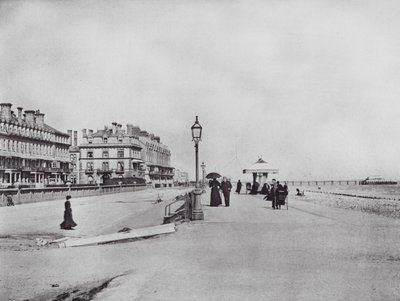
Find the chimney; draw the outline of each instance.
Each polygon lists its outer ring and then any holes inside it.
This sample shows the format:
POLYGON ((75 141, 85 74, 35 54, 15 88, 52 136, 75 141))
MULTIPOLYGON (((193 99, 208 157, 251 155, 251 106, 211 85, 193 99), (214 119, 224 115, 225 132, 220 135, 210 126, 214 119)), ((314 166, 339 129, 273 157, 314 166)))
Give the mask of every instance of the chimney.
POLYGON ((141 130, 140 132, 140 136, 147 137, 149 136, 148 132, 144 130, 141 130))
POLYGON ((41 127, 45 126, 44 125, 44 115, 45 115, 44 113, 40 113, 40 112, 38 109, 35 114, 36 120, 36 124, 41 127))
POLYGON ((25 119, 26 123, 30 126, 34 126, 35 122, 35 115, 34 117, 35 111, 31 110, 26 110, 24 111, 25 113, 25 119))
POLYGON ((77 132, 78 131, 74 131, 74 135, 73 146, 77 146, 77 135, 78 137, 77 132))
POLYGON ((118 123, 114 122, 112 124, 112 130, 113 134, 115 134, 117 129, 117 124, 118 123))
POLYGON ((2 120, 9 121, 11 120, 11 108, 12 104, 10 103, 1 103, 0 106, 1 111, 0 112, 0 117, 2 120))
POLYGON ((133 125, 132 130, 133 135, 138 136, 139 136, 141 131, 140 127, 136 126, 134 126, 133 125))
POLYGON ((67 130, 67 133, 69 137, 68 140, 68 144, 72 145, 72 130, 67 130))
POLYGON ((82 136, 83 138, 87 138, 87 134, 86 129, 83 129, 82 132, 82 136))
POLYGON ((18 118, 18 122, 21 123, 22 123, 23 119, 22 112, 23 108, 21 107, 19 107, 17 108, 18 112, 18 116, 17 116, 18 118))
POLYGON ((93 135, 93 131, 94 130, 90 129, 88 131, 88 136, 92 136, 93 135))

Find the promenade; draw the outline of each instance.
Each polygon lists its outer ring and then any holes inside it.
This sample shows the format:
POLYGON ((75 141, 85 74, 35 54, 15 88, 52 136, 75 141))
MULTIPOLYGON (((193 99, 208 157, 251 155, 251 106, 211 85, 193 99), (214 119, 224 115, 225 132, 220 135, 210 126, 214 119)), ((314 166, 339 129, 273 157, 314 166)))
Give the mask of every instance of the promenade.
MULTIPOLYGON (((130 243, 62 249, 45 249, 20 251, 0 250, 1 274, 1 300, 54 300, 56 296, 64 293, 71 294, 63 300, 71 300, 78 292, 84 292, 107 282, 108 286, 94 296, 94 300, 400 300, 400 257, 399 220, 358 212, 322 206, 308 202, 308 196, 301 198, 290 196, 289 210, 271 210, 271 203, 262 200, 262 196, 232 194, 230 207, 208 207, 209 197, 208 191, 203 197, 204 221, 179 224, 176 233, 130 243), (51 284, 58 284, 57 288, 52 288, 51 284)), ((86 222, 78 221, 79 227, 86 222)))

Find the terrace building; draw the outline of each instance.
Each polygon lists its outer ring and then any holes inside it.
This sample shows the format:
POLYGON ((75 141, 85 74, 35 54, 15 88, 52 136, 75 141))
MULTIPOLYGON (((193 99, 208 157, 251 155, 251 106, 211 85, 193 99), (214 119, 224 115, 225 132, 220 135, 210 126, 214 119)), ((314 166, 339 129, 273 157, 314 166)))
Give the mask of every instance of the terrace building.
POLYGON ((126 130, 122 129, 122 125, 114 122, 111 127, 106 127, 102 130, 95 131, 83 129, 82 134, 82 141, 76 148, 76 142, 70 150, 71 160, 76 162, 74 166, 79 166, 79 171, 76 169, 72 172, 71 177, 72 181, 81 184, 101 184, 106 183, 113 179, 120 179, 133 180, 138 177, 155 186, 172 186, 173 169, 170 165, 170 152, 168 148, 160 142, 160 138, 144 131, 141 131, 139 127, 128 124, 126 130))
POLYGON ((44 123, 44 114, 37 110, 26 110, 22 114, 23 108, 17 107, 17 115, 12 112, 12 103, 0 103, 0 186, 5 187, 16 184, 41 186, 46 184, 57 183, 62 183, 67 181, 69 172, 69 136, 44 123))

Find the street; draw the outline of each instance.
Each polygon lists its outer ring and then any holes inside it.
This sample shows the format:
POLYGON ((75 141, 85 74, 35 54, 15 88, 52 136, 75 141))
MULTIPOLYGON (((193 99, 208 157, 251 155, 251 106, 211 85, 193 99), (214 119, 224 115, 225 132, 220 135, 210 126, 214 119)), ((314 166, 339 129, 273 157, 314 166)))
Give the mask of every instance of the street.
MULTIPOLYGON (((113 278, 107 286, 95 296, 93 300, 399 300, 400 257, 399 220, 362 213, 312 204, 305 198, 290 197, 289 210, 271 210, 271 203, 262 200, 262 196, 232 194, 230 207, 209 207, 209 193, 202 196, 205 220, 177 225, 177 233, 128 243, 63 249, 36 249, 17 252, 1 248, 1 300, 51 300, 63 292, 84 291, 113 278), (51 284, 59 284, 56 289, 51 284)), ((42 221, 47 212, 37 212, 35 219, 42 221)), ((115 195, 115 200, 127 197, 122 195, 115 195)), ((78 228, 86 222, 79 219, 78 228)), ((94 223, 88 214, 87 223, 94 223)), ((109 220, 101 222, 105 228, 109 220)), ((73 205, 74 214, 79 211, 73 205)), ((22 219, 19 225, 25 227, 22 219)))

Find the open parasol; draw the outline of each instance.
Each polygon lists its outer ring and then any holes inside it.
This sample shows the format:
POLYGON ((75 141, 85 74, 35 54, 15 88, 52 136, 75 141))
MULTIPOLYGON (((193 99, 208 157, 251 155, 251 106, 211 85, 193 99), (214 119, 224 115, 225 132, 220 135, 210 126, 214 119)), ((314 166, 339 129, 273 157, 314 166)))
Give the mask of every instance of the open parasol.
POLYGON ((216 172, 212 172, 208 174, 207 174, 206 178, 208 179, 219 178, 222 176, 218 173, 216 172))

